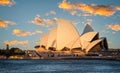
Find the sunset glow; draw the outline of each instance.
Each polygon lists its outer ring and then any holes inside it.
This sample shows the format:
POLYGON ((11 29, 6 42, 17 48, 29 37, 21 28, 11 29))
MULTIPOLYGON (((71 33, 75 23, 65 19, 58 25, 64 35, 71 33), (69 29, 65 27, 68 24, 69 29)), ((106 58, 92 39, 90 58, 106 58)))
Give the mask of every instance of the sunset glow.
MULTIPOLYGON (((56 34, 56 32, 53 32, 55 31, 57 26, 62 27, 62 30, 58 28, 58 30, 60 33, 58 37, 57 38, 59 44, 62 44, 62 46, 58 46, 58 48, 63 48, 64 45, 67 45, 67 43, 62 43, 65 41, 75 41, 73 39, 78 37, 81 36, 81 35, 86 24, 88 24, 92 26, 95 30, 95 31, 100 33, 100 37, 106 37, 108 42, 109 48, 120 48, 120 1, 118 0, 104 0, 106 1, 98 0, 91 0, 53 0, 55 1, 49 0, 4 0, 0 0, 0 47, 1 49, 5 47, 5 44, 9 44, 11 48, 12 47, 18 47, 24 50, 29 49, 34 49, 34 46, 42 44, 40 42, 40 38, 43 37, 45 37, 41 39, 50 38, 51 38, 46 46, 51 45, 51 41, 57 37, 52 35, 51 34, 48 38, 46 35, 48 35, 51 30, 54 30, 50 33, 56 34), (61 36, 65 37, 67 39, 62 40, 61 36), (76 29, 72 30, 69 29, 73 29, 73 27, 74 25, 76 29), (72 23, 65 21, 65 19, 70 21, 72 23), (73 24, 73 26, 68 26, 68 24, 73 24), (69 39, 69 38, 73 38, 70 40, 69 39), (69 30, 65 29, 68 28, 69 30), (63 31, 64 33, 64 34, 62 33, 63 31)), ((95 33, 93 33, 93 36, 97 34, 95 33)), ((46 43, 46 40, 44 40, 43 45, 45 41, 46 43)), ((81 44, 86 43, 88 42, 84 42, 81 44)), ((87 34, 84 36, 87 37, 87 34)), ((70 46, 71 42, 68 46, 70 46)), ((100 41, 95 41, 97 42, 101 41, 99 40, 100 41)))

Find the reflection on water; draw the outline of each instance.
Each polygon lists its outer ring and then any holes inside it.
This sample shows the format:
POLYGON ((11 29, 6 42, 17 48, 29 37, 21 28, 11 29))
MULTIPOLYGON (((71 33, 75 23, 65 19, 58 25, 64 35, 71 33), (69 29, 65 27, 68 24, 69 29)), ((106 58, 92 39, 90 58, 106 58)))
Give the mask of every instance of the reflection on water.
POLYGON ((113 73, 120 72, 120 62, 118 61, 114 61, 98 60, 0 60, 0 73, 70 73, 68 72, 73 73, 81 73, 86 72, 84 73, 89 72, 98 72, 102 73, 100 72, 104 73, 113 72, 113 73))

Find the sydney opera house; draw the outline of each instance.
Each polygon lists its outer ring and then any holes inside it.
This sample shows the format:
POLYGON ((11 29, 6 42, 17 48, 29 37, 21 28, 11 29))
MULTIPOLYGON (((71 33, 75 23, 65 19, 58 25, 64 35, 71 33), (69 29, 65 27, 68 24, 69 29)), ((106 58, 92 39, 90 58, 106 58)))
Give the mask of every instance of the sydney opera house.
POLYGON ((69 21, 64 19, 59 19, 57 25, 57 27, 52 29, 50 29, 52 30, 48 33, 43 34, 41 38, 40 39, 40 47, 36 47, 36 51, 38 52, 53 51, 55 52, 60 51, 58 52, 62 51, 60 52, 67 51, 71 52, 75 53, 73 52, 78 52, 84 54, 91 52, 99 52, 103 50, 107 50, 108 48, 107 39, 105 37, 101 37, 99 36, 99 32, 97 32, 88 24, 87 23, 84 29, 82 34, 79 34, 77 30, 72 23, 72 22, 69 21))

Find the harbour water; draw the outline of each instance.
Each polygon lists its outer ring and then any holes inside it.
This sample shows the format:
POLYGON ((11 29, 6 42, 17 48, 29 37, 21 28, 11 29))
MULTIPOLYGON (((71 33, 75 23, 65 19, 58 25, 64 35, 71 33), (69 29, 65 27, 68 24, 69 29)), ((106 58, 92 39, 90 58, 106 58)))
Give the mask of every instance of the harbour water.
POLYGON ((0 60, 0 73, 119 73, 120 71, 120 61, 116 61, 100 60, 0 60))

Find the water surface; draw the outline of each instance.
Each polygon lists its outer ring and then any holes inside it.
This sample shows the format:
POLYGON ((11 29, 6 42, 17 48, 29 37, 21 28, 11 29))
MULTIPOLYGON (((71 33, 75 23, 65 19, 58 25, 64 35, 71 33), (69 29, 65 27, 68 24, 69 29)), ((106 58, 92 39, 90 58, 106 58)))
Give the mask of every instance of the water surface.
POLYGON ((0 73, 87 73, 85 72, 90 73, 95 73, 93 72, 100 73, 119 73, 120 71, 120 63, 119 61, 115 61, 101 60, 0 60, 0 73))

